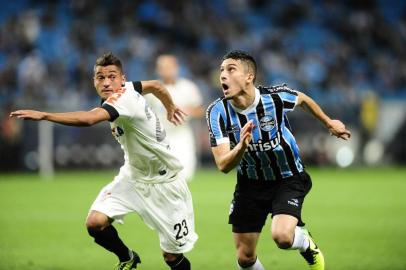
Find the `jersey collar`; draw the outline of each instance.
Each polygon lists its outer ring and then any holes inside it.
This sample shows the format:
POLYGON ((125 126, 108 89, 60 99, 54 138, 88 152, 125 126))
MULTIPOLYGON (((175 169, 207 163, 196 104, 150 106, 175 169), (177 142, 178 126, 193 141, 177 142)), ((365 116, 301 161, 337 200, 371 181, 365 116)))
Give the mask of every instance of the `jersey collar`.
POLYGON ((260 91, 255 86, 254 92, 255 90, 255 98, 253 103, 245 109, 241 109, 237 107, 233 106, 233 105, 230 101, 230 104, 235 111, 241 114, 247 114, 254 110, 257 106, 259 102, 260 98, 260 91))

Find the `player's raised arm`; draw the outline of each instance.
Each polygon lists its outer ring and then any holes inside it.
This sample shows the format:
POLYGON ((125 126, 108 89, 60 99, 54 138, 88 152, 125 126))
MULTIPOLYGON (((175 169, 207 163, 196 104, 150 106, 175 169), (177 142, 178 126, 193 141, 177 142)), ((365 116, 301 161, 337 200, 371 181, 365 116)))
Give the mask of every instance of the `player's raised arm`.
POLYGON ((32 120, 36 121, 45 120, 65 125, 72 126, 91 126, 100 122, 105 121, 110 119, 110 116, 106 110, 102 108, 96 108, 90 111, 82 111, 59 113, 54 113, 46 112, 31 110, 18 110, 10 113, 10 117, 14 117, 26 120, 32 120))
POLYGON ((159 99, 162 103, 167 111, 167 120, 176 125, 180 125, 184 122, 184 118, 187 114, 181 109, 176 105, 174 103, 170 94, 164 85, 160 81, 156 80, 151 80, 147 81, 141 81, 142 87, 142 93, 143 95, 151 93, 159 99))
POLYGON ((214 156, 216 164, 220 171, 227 173, 237 166, 240 162, 244 153, 250 142, 252 138, 252 130, 254 126, 253 121, 248 121, 241 130, 240 134, 241 138, 240 142, 231 150, 229 143, 224 143, 214 147, 212 147, 212 152, 214 156))
POLYGON ((347 130, 344 124, 339 120, 332 119, 326 115, 318 104, 311 98, 303 93, 298 92, 298 98, 297 105, 299 105, 306 111, 308 111, 324 124, 329 130, 330 134, 342 139, 347 140, 351 137, 351 131, 347 130))

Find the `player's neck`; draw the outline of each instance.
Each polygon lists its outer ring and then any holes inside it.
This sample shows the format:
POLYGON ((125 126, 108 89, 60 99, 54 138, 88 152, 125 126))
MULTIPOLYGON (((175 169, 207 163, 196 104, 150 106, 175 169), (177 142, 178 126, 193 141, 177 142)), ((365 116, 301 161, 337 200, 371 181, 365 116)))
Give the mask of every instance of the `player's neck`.
POLYGON ((242 91, 240 95, 238 95, 233 98, 232 98, 231 102, 233 106, 243 110, 247 108, 254 103, 255 99, 255 89, 254 85, 249 85, 246 90, 242 91))

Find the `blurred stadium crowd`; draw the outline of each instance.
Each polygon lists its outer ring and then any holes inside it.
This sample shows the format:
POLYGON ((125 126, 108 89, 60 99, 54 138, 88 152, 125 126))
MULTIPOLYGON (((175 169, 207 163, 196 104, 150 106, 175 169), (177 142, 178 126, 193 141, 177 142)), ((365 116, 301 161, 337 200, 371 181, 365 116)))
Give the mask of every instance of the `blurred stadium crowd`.
MULTIPOLYGON (((45 110, 67 110, 88 109, 100 104, 92 85, 93 66, 97 56, 107 51, 112 51, 123 59, 125 72, 129 80, 150 79, 156 78, 153 64, 160 53, 172 53, 178 56, 182 65, 182 75, 191 79, 199 86, 207 104, 221 95, 218 82, 218 69, 223 54, 232 49, 242 49, 251 52, 257 59, 260 70, 258 84, 272 84, 285 83, 312 96, 322 105, 351 126, 360 128, 362 135, 362 104, 365 92, 380 99, 395 99, 406 100, 406 1, 366 0, 343 1, 335 0, 297 0, 277 1, 255 0, 232 0, 218 1, 212 0, 98 1, 84 0, 62 1, 40 1, 16 0, 3 5, 0 11, 0 91, 1 145, 21 145, 21 136, 30 131, 22 131, 8 119, 8 113, 15 108, 27 107, 45 110)), ((294 121, 299 130, 309 128, 300 121, 294 121)), ((2 149, 3 158, 6 152, 18 150, 2 149)))

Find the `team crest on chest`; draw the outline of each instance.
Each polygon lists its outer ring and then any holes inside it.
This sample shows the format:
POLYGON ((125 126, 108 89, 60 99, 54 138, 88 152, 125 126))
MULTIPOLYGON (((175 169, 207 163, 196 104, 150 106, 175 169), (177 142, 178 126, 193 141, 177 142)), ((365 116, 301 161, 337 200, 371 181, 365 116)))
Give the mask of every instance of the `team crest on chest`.
POLYGON ((273 129, 275 125, 275 121, 274 118, 270 115, 264 115, 260 120, 260 126, 261 130, 268 132, 272 130, 272 127, 273 129))

